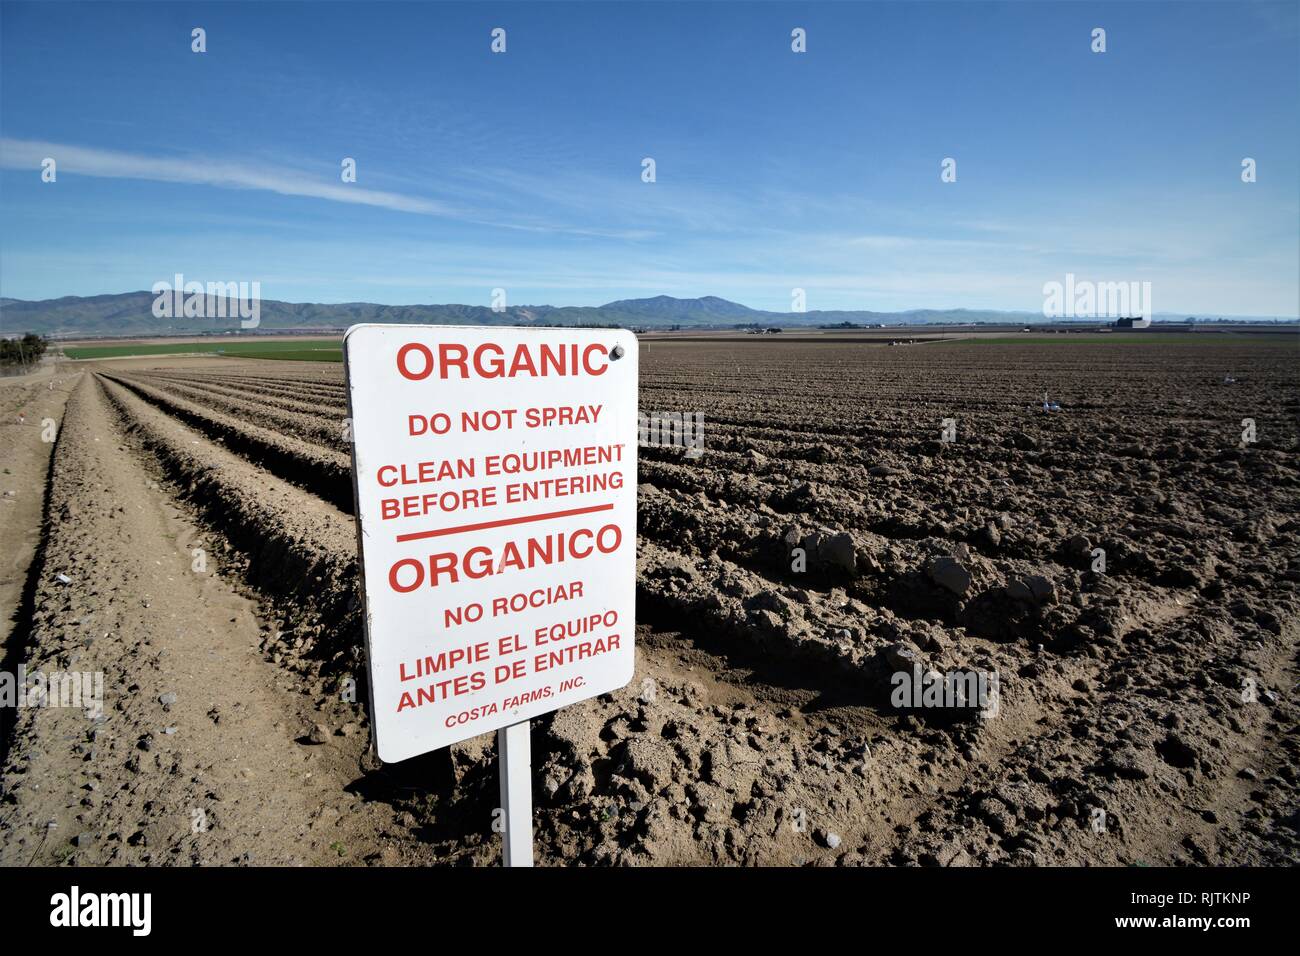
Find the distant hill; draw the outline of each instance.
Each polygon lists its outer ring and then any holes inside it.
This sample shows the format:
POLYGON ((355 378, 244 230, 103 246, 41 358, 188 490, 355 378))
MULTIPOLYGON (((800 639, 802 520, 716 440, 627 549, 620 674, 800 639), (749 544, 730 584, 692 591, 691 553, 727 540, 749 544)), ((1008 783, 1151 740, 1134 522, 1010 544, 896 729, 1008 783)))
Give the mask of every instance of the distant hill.
MULTIPOLYGON (((486 306, 455 304, 382 305, 371 303, 293 303, 262 299, 258 331, 341 330, 361 322, 427 324, 620 326, 639 329, 698 328, 746 325, 805 327, 841 325, 899 325, 1042 322, 1037 313, 961 309, 894 312, 843 311, 774 312, 758 310, 715 296, 685 299, 662 295, 648 298, 618 300, 599 307, 511 306, 497 312, 486 306)), ((11 335, 31 332, 60 337, 157 336, 238 330, 238 318, 158 318, 153 315, 154 293, 141 291, 84 297, 73 296, 37 301, 0 298, 0 334, 11 335)))
POLYGON ((763 312, 714 296, 689 299, 680 299, 665 295, 650 298, 618 300, 600 307, 601 311, 637 317, 642 321, 688 324, 731 324, 755 321, 769 321, 778 313, 763 312))

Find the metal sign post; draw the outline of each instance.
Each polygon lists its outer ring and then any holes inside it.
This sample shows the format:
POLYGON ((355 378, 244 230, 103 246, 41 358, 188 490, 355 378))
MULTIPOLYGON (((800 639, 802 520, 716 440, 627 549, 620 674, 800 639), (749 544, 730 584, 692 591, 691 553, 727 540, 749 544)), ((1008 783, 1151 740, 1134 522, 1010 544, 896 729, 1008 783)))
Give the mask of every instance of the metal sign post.
POLYGON ((500 780, 500 795, 504 827, 502 846, 503 866, 508 867, 533 867, 533 853, 530 726, 528 720, 502 728, 497 731, 497 744, 500 780))

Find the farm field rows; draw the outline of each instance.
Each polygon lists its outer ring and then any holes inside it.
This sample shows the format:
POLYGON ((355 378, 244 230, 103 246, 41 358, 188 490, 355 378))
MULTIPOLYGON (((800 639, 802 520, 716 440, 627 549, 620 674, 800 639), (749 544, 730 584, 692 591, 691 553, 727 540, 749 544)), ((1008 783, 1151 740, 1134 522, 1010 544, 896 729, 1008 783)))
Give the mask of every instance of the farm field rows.
MULTIPOLYGON (((536 721, 533 735, 539 864, 1293 864, 1300 860, 1296 823, 1296 653, 1300 630, 1300 350, 1275 340, 1163 349, 1144 344, 938 343, 895 349, 869 344, 679 341, 642 344, 641 412, 703 414, 703 454, 650 445, 639 452, 638 671, 629 687, 536 721), (997 693, 986 708, 898 708, 892 675, 914 669, 989 677, 997 693)), ((254 362, 233 358, 146 358, 76 366, 47 495, 47 522, 26 631, 12 638, 5 657, 56 667, 94 660, 106 672, 108 718, 87 738, 84 719, 49 709, 22 712, 3 751, 0 862, 248 862, 495 863, 497 786, 490 737, 388 768, 369 758, 343 369, 325 362, 254 362), (215 842, 190 827, 195 808, 217 821, 215 842), (173 714, 158 702, 176 683, 185 688, 173 714), (209 559, 204 573, 190 570, 195 547, 209 559)))

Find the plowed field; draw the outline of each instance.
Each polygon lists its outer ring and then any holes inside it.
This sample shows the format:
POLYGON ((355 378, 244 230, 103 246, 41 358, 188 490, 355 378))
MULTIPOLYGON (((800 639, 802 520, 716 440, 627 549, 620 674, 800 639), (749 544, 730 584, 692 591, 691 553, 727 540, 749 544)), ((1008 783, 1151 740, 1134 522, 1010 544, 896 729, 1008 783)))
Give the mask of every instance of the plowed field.
MULTIPOLYGON (((560 711, 532 726, 539 864, 1293 864, 1300 861, 1296 806, 1297 647, 1300 642, 1300 350, 1292 339, 1263 337, 1238 344, 929 343, 898 348, 846 342, 659 342, 642 346, 641 411, 703 413, 704 453, 655 445, 640 449, 637 676, 625 690, 560 711), (899 702, 900 673, 910 688, 940 675, 969 675, 994 692, 979 699, 899 702)), ((330 363, 162 358, 65 364, 58 372, 67 396, 47 482, 40 544, 0 670, 102 672, 103 713, 37 705, 4 711, 0 863, 496 863, 494 742, 490 736, 396 766, 369 757, 346 408, 341 367, 330 363)))

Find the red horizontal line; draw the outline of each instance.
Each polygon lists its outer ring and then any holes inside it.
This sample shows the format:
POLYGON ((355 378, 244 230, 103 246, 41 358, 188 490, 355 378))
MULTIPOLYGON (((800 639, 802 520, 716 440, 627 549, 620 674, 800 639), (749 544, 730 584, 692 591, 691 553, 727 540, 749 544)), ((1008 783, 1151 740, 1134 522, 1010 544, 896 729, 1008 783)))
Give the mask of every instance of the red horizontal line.
POLYGON ((519 524, 573 516, 603 511, 612 510, 614 505, 611 503, 567 510, 490 521, 419 532, 396 535, 396 542, 401 542, 429 538, 519 524))

